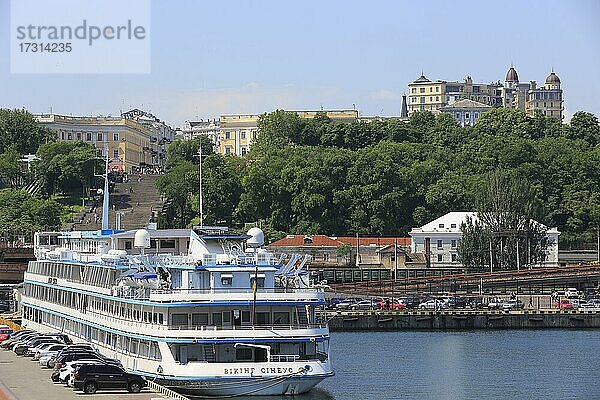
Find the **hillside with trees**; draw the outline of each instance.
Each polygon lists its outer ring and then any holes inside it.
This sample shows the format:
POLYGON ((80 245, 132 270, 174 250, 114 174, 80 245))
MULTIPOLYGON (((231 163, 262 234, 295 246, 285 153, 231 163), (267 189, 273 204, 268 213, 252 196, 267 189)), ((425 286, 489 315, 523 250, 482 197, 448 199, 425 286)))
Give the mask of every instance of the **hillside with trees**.
MULTIPOLYGON (((357 233, 378 236, 407 235, 408 231, 450 211, 477 210, 478 198, 490 174, 500 171, 512 181, 526 182, 536 207, 536 220, 561 230, 561 247, 577 247, 594 242, 600 221, 600 128, 597 117, 587 112, 577 112, 568 125, 542 115, 529 117, 519 110, 500 108, 483 113, 475 126, 459 127, 449 114, 435 115, 427 111, 414 113, 407 122, 394 119, 348 122, 331 121, 324 113, 312 119, 302 119, 292 112, 278 111, 262 115, 259 120, 259 134, 248 155, 243 158, 211 154, 203 159, 203 175, 205 224, 223 223, 241 227, 245 223, 259 221, 272 241, 286 233, 306 234, 351 235, 357 233)), ((189 156, 192 150, 169 153, 167 173, 159 184, 159 190, 171 200, 168 216, 163 216, 163 224, 180 227, 197 223, 198 158, 189 156)), ((179 149, 183 144, 176 141, 171 146, 179 149)))

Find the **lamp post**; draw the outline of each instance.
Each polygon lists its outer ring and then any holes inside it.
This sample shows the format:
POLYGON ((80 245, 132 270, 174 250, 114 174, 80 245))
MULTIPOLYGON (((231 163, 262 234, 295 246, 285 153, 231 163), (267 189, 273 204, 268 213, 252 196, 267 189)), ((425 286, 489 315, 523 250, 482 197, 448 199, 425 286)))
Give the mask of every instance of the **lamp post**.
POLYGON ((202 150, 201 143, 200 143, 197 156, 199 157, 199 198, 198 202, 199 212, 199 224, 200 228, 203 228, 203 203, 202 180, 202 150))

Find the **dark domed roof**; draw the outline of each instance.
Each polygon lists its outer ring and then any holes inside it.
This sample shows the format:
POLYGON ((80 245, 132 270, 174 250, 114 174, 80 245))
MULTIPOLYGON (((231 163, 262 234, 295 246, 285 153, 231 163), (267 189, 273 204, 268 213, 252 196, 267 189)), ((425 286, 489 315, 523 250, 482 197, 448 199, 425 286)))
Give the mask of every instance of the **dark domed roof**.
POLYGON ((511 66, 506 75, 505 81, 508 82, 519 82, 518 75, 515 69, 511 66))
POLYGON ((551 72, 551 73, 546 79, 545 83, 548 84, 560 84, 560 80, 558 76, 553 72, 551 72))
POLYGON ((432 82, 422 74, 418 79, 413 82, 415 83, 428 82, 432 82))

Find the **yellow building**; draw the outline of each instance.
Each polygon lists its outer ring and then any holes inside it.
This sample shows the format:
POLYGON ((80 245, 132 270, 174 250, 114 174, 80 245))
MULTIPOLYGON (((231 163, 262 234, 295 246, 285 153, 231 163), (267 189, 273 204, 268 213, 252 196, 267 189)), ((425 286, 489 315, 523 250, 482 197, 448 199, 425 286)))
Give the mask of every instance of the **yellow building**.
POLYGON ((49 115, 36 115, 37 122, 56 132, 57 140, 68 141, 83 141, 96 147, 102 155, 106 156, 105 149, 107 149, 111 169, 130 173, 135 171, 139 168, 148 168, 161 167, 165 157, 165 145, 172 140, 169 130, 163 130, 157 129, 145 122, 139 121, 133 118, 121 117, 79 117, 50 114, 49 115))
POLYGON ((446 82, 438 80, 436 81, 431 81, 422 74, 418 79, 408 85, 409 89, 408 100, 408 109, 409 115, 416 111, 426 111, 424 110, 435 111, 447 104, 445 97, 446 89, 446 82))
MULTIPOLYGON (((221 154, 233 154, 243 156, 248 152, 252 143, 256 138, 258 130, 258 123, 259 115, 253 114, 232 114, 230 115, 222 115, 219 119, 219 125, 218 141, 216 144, 217 152, 221 154)), ((359 114, 357 110, 325 110, 321 111, 307 110, 302 111, 289 111, 297 113, 298 117, 309 119, 313 118, 319 113, 324 112, 330 119, 338 121, 346 121, 350 122, 358 120, 359 114)))
POLYGON ((545 81, 545 85, 537 89, 535 81, 530 82, 530 86, 527 92, 527 100, 525 104, 525 110, 528 115, 533 116, 538 112, 542 113, 544 116, 553 117, 562 120, 564 108, 563 107, 563 92, 561 88, 561 83, 559 77, 552 71, 545 81))

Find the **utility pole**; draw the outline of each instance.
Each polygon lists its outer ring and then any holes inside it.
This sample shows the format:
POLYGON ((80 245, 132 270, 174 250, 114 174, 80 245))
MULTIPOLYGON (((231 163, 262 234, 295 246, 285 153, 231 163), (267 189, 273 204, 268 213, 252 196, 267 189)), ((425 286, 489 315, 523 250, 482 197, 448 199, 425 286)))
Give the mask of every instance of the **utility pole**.
POLYGON ((202 181, 202 151, 201 142, 198 150, 199 164, 199 199, 198 203, 199 211, 199 224, 200 228, 203 228, 203 202, 202 181))
POLYGON ((493 255, 492 244, 492 240, 490 236, 489 255, 490 253, 490 273, 493 273, 493 255))
POLYGON ((520 269, 520 265, 519 248, 519 238, 517 235, 516 240, 516 262, 517 270, 519 273, 520 269))

